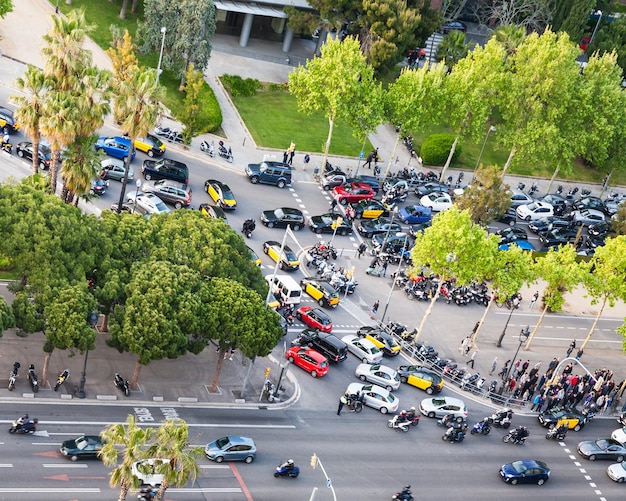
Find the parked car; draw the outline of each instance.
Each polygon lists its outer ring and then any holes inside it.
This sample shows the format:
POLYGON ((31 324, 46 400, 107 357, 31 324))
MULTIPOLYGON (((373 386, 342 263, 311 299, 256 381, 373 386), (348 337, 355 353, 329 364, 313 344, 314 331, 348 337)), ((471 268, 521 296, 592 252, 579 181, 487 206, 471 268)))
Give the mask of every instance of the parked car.
POLYGON ((391 392, 377 385, 371 384, 364 385, 359 383, 351 383, 345 392, 351 395, 359 393, 363 396, 363 403, 368 406, 378 410, 383 414, 394 413, 398 410, 399 404, 399 399, 391 392))
POLYGON ((555 215, 562 215, 566 213, 570 205, 570 201, 564 196, 556 193, 547 194, 539 200, 553 206, 554 211, 555 215))
POLYGON ((339 303, 340 299, 337 290, 326 280, 308 277, 300 279, 300 285, 304 291, 312 297, 321 306, 335 308, 339 303))
POLYGON ((423 399, 420 403, 420 412, 424 415, 430 418, 440 418, 450 414, 455 414, 456 420, 460 422, 466 419, 468 414, 467 409, 463 401, 459 399, 451 397, 442 397, 438 397, 423 399))
POLYGON ((355 371, 355 375, 364 382, 369 382, 384 388, 389 391, 393 391, 398 389, 400 385, 400 380, 395 370, 386 366, 377 364, 373 365, 363 363, 358 365, 355 371))
POLYGON ((9 133, 13 133, 18 132, 19 126, 15 120, 14 116, 12 111, 4 107, 0 107, 0 129, 7 129, 9 133))
POLYGON ((448 34, 451 31, 460 31, 464 33, 467 31, 467 26, 463 22, 454 20, 452 21, 448 21, 444 22, 441 28, 441 32, 444 34, 448 34))
POLYGON ((148 193, 133 191, 126 193, 126 201, 130 204, 134 204, 146 214, 152 214, 169 213, 170 209, 166 205, 158 196, 152 193, 148 193))
POLYGON ((135 148, 131 144, 130 138, 117 136, 109 137, 102 136, 98 138, 95 144, 95 151, 103 151, 109 156, 123 160, 130 155, 131 162, 135 158, 136 152, 135 148))
POLYGON ((85 435, 81 435, 80 437, 62 442, 60 453, 72 461, 85 458, 97 458, 104 444, 99 436, 85 435))
POLYGON ((509 250, 513 245, 525 251, 535 251, 534 247, 529 241, 523 240, 518 240, 511 242, 498 245, 499 250, 509 250))
POLYGON ((383 352, 380 350, 372 343, 366 339, 353 335, 347 335, 340 339, 347 345, 349 351, 364 363, 372 364, 376 364, 380 363, 383 357, 383 352))
POLYGON ((324 233, 332 234, 335 233, 344 236, 353 233, 353 229, 352 224, 347 222, 345 218, 344 218, 337 214, 326 213, 321 215, 309 217, 309 228, 314 232, 319 234, 324 233), (341 217, 341 223, 337 225, 337 221, 341 217))
POLYGON ((425 196, 420 199, 420 204, 431 209, 432 211, 436 212, 440 212, 449 209, 452 205, 452 201, 450 195, 446 193, 440 192, 434 192, 425 196))
POLYGON ((253 439, 248 437, 238 436, 226 436, 209 443, 205 448, 205 454, 207 458, 218 463, 225 461, 244 461, 247 463, 252 463, 256 456, 257 449, 253 439))
POLYGON ((499 216, 498 217, 497 221, 503 223, 507 224, 510 226, 516 225, 515 224, 517 220, 517 216, 515 208, 508 208, 504 213, 499 216))
POLYGON ((542 485, 549 480, 550 474, 550 470, 545 462, 536 460, 530 459, 524 459, 505 464, 499 469, 500 476, 504 482, 514 485, 524 483, 529 483, 542 485))
POLYGON ((513 190, 511 196, 511 207, 515 208, 521 205, 525 205, 534 202, 534 198, 526 193, 520 190, 513 190))
POLYGON ((206 191, 213 201, 223 209, 227 210, 228 209, 234 210, 237 206, 237 202, 229 186, 215 179, 208 179, 204 185, 206 191))
POLYGON ((419 199, 434 192, 449 193, 449 189, 447 185, 442 183, 434 182, 427 182, 420 185, 415 188, 415 193, 419 199))
POLYGON ((500 244, 508 243, 513 242, 519 240, 528 240, 528 236, 526 232, 523 228, 515 226, 499 229, 495 234, 500 237, 500 244))
POLYGON ((529 230, 536 234, 540 234, 547 231, 558 228, 564 229, 571 228, 571 221, 564 219, 557 218, 553 217, 543 217, 536 220, 529 222, 528 226, 529 230))
POLYGON ((579 210, 575 210, 570 213, 570 217, 573 224, 578 226, 583 225, 587 226, 588 225, 597 224, 605 221, 605 215, 602 211, 593 209, 588 209, 584 208, 579 210))
MULTIPOLYGON (((49 169, 51 162, 52 153, 49 147, 40 143, 38 146, 38 169, 45 170, 49 169)), ((16 144, 16 152, 19 157, 32 161, 33 153, 33 143, 26 141, 16 144)))
POLYGON ((178 184, 168 180, 162 179, 152 182, 145 182, 142 186, 143 191, 146 193, 154 193, 165 202, 171 204, 177 209, 190 206, 192 198, 192 189, 186 186, 178 184))
POLYGON ((134 171, 132 166, 128 166, 128 171, 126 172, 125 165, 123 160, 112 158, 106 158, 101 161, 101 177, 108 180, 116 180, 121 182, 125 174, 126 173, 127 180, 133 179, 134 175, 134 171))
POLYGON ((595 237, 600 236, 608 236, 613 233, 612 226, 611 228, 611 223, 605 220, 605 221, 590 225, 588 228, 588 234, 595 237))
POLYGON ((296 318, 304 323, 313 329, 319 330, 323 332, 330 333, 333 327, 331 319, 325 312, 318 308, 313 308, 309 306, 302 306, 296 310, 296 318))
POLYGON ((291 184, 292 174, 291 168, 288 164, 270 161, 266 161, 259 164, 248 164, 245 170, 245 173, 253 184, 271 184, 281 188, 291 184))
POLYGON ((597 197, 593 196, 588 196, 575 201, 572 206, 572 210, 591 209, 604 212, 606 209, 604 201, 597 197))
POLYGON ((344 205, 374 198, 375 193, 369 184, 352 182, 341 186, 335 187, 332 191, 333 196, 340 204, 344 205))
POLYGON ((377 200, 364 200, 352 205, 355 210, 356 217, 363 219, 372 219, 388 215, 390 210, 389 206, 377 200))
POLYGON ((162 158, 158 160, 144 160, 142 168, 142 174, 146 180, 156 179, 167 179, 188 185, 189 179, 189 173, 187 165, 181 162, 167 158, 162 158))
POLYGON ((288 245, 284 245, 281 253, 281 243, 276 241, 267 241, 263 243, 263 252, 270 257, 274 262, 278 262, 281 270, 295 270, 299 269, 300 263, 296 254, 288 245))
POLYGON ((295 365, 310 373, 313 378, 321 377, 327 374, 329 367, 328 361, 324 356, 313 349, 308 347, 300 347, 294 346, 289 348, 288 348, 285 354, 285 358, 295 365))
POLYGON ((429 222, 432 218, 432 212, 430 208, 419 205, 410 205, 400 209, 398 212, 398 218, 404 223, 413 225, 414 224, 421 224, 429 222))
POLYGON ((150 157, 158 157, 163 155, 166 149, 166 145, 156 136, 152 134, 148 133, 145 137, 135 139, 134 142, 135 149, 141 151, 145 153, 150 157))
POLYGON ((555 246, 564 245, 570 243, 575 243, 577 232, 578 231, 570 229, 564 228, 555 228, 543 233, 539 237, 540 243, 544 246, 555 246))
POLYGON ((616 440, 612 439, 597 439, 599 440, 584 441, 580 442, 577 447, 577 451, 582 457, 591 461, 598 460, 613 460, 621 462, 626 458, 626 447, 616 440))
POLYGON ((530 221, 544 217, 549 216, 554 216, 554 211, 552 205, 542 202, 537 201, 530 204, 518 206, 516 210, 518 218, 525 221, 530 221))
POLYGON ((271 210, 266 210, 261 213, 261 222, 269 228, 285 228, 289 225, 293 231, 299 231, 305 224, 305 219, 303 213, 298 209, 284 207, 271 210))
POLYGON ((393 222, 387 218, 382 217, 377 219, 361 221, 358 226, 358 231, 364 238, 371 238, 375 235, 382 234, 395 234, 402 231, 402 227, 399 223, 393 222))

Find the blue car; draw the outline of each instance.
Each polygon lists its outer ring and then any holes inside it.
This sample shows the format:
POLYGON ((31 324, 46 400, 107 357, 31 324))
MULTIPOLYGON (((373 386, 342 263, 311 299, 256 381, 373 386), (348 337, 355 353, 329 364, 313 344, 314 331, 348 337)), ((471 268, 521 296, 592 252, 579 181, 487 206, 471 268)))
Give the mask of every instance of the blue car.
POLYGON ((509 250, 510 246, 515 245, 519 247, 521 249, 527 251, 535 251, 535 249, 531 243, 525 240, 517 240, 515 241, 499 245, 499 250, 509 250))
POLYGON ((102 137, 99 137, 95 144, 96 151, 103 150, 108 155, 112 157, 124 160, 128 155, 130 150, 130 159, 134 160, 136 152, 135 148, 131 146, 131 141, 129 138, 116 136, 114 137, 102 137))
POLYGON ((549 480, 550 470, 545 462, 529 459, 524 459, 505 464, 501 468, 499 473, 504 482, 515 485, 519 483, 528 483, 542 485, 549 480))
POLYGON ((430 221, 432 217, 432 212, 430 208, 419 205, 409 205, 399 210, 398 215, 399 218, 403 223, 412 224, 410 225, 426 223, 430 221))

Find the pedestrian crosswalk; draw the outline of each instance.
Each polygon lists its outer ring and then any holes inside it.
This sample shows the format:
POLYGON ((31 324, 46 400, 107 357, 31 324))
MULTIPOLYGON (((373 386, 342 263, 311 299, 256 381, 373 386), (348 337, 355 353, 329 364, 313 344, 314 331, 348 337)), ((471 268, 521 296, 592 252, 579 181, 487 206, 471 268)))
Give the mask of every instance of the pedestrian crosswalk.
POLYGON ((435 31, 426 41, 425 45, 426 55, 426 60, 430 62, 436 62, 436 56, 437 50, 440 44, 443 39, 443 35, 435 31))

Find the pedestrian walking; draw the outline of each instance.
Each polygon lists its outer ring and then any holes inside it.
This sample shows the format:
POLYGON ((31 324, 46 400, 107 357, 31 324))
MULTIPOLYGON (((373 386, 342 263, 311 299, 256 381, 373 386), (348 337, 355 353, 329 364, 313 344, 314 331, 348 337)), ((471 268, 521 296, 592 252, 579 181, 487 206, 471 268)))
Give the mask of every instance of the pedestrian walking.
POLYGON ((348 403, 347 392, 346 394, 342 394, 339 400, 338 410, 337 411, 337 415, 340 415, 341 411, 344 406, 344 405, 348 403))
POLYGON ((570 344, 566 353, 568 354, 566 355, 568 358, 576 347, 576 341, 574 338, 570 344))
POLYGON ((578 360, 583 356, 584 352, 582 348, 577 352, 575 359, 578 360))
POLYGON ((463 354, 467 353, 466 352, 466 348, 468 345, 470 340, 470 336, 466 336, 461 342, 461 347, 460 345, 459 351, 463 354))
POLYGON ((388 261, 386 260, 384 260, 382 266, 383 273, 383 277, 386 277, 387 265, 388 267, 388 261))
POLYGON ((468 366, 471 364, 472 369, 474 369, 475 360, 476 354, 477 356, 478 349, 476 348, 472 353, 472 354, 469 361, 468 362, 468 366))
POLYGON ((380 305, 379 300, 376 300, 372 307, 371 312, 371 316, 370 314, 371 319, 375 319, 379 306, 380 305))
POLYGON ((289 153, 286 149, 283 154, 283 163, 287 165, 289 153))
POLYGON ((367 249, 367 247, 365 243, 361 243, 358 248, 357 251, 357 255, 358 259, 360 259, 367 249))
POLYGON ((498 357, 496 356, 493 361, 491 369, 489 373, 490 375, 494 373, 497 367, 498 357))
POLYGON ((533 309, 534 306, 539 297, 539 293, 540 292, 536 291, 532 299, 529 304, 529 309, 533 309))
POLYGON ((378 148, 376 148, 370 152, 367 157, 364 166, 367 166, 368 170, 370 168, 373 161, 375 165, 378 160, 378 148))
POLYGON ((337 206, 338 204, 337 200, 334 197, 332 201, 331 200, 330 208, 331 214, 334 214, 337 206))
POLYGON ((287 162, 290 166, 293 164, 293 160, 295 153, 295 143, 292 141, 288 150, 287 151, 289 157, 287 162))

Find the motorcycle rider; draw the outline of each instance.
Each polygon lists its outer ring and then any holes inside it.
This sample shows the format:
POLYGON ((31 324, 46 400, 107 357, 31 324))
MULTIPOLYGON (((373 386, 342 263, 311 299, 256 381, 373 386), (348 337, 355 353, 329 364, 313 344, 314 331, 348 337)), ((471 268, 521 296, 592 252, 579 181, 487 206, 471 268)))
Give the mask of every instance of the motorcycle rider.
POLYGON ((515 442, 519 442, 529 436, 529 432, 528 429, 524 426, 518 426, 513 433, 513 438, 515 442))
POLYGON ((285 472, 288 472, 294 470, 295 466, 294 462, 292 459, 288 459, 288 460, 282 463, 279 467, 280 469, 284 469, 285 472))
POLYGON ((250 236, 255 229, 255 226, 256 228, 255 221, 251 218, 244 220, 243 227, 243 231, 246 235, 250 234, 250 236))
POLYGON ((28 424, 29 422, 29 415, 27 414, 24 415, 19 417, 16 421, 16 423, 18 427, 22 427, 28 424))

